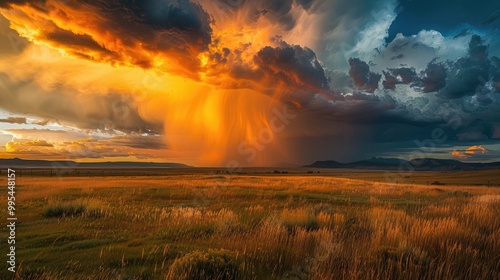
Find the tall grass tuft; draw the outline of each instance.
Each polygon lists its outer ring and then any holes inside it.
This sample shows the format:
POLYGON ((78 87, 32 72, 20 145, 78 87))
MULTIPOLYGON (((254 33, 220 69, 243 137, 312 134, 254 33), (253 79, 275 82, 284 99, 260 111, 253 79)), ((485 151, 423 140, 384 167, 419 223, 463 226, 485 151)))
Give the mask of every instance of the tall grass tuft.
POLYGON ((228 280, 239 279, 238 277, 240 273, 240 265, 232 252, 223 249, 215 250, 209 249, 208 252, 202 252, 197 250, 175 260, 172 265, 167 275, 167 279, 172 280, 196 280, 200 279, 223 280, 228 280))

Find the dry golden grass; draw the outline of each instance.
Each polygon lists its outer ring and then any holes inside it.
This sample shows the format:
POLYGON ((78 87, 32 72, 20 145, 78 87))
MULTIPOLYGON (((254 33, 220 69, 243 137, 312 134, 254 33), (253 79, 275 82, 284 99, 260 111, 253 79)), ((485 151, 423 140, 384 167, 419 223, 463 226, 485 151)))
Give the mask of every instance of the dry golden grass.
POLYGON ((399 185, 329 177, 295 176, 232 176, 180 175, 176 176, 122 178, 118 177, 66 178, 60 181, 53 178, 24 178, 18 181, 18 215, 23 224, 18 230, 18 258, 22 263, 16 279, 295 279, 500 279, 500 189, 488 187, 399 185), (78 215, 43 216, 49 210, 69 209, 73 204, 84 208, 78 215))

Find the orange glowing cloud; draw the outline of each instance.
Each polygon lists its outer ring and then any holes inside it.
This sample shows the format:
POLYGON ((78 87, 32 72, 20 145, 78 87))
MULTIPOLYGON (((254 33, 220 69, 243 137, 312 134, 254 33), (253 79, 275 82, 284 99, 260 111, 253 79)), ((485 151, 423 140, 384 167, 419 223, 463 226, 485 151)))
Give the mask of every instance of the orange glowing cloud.
POLYGON ((455 157, 465 159, 463 158, 467 158, 467 155, 464 153, 457 150, 453 150, 452 152, 452 156, 455 157))
POLYGON ((480 145, 469 146, 465 151, 465 154, 471 155, 480 154, 485 154, 489 151, 480 145))
MULTIPOLYGON (((65 55, 116 66, 136 67, 186 77, 222 88, 240 88, 255 89, 261 93, 271 95, 285 91, 311 91, 324 90, 326 82, 325 74, 314 53, 310 49, 298 46, 308 44, 304 39, 308 31, 294 22, 310 14, 309 22, 315 17, 301 5, 297 4, 277 8, 271 5, 265 13, 249 3, 239 3, 238 7, 223 7, 213 1, 202 1, 203 6, 186 0, 180 1, 176 4, 155 2, 128 4, 116 1, 73 2, 49 0, 33 3, 6 2, 6 8, 0 9, 0 13, 8 19, 12 28, 29 41, 55 49, 65 55)), ((269 6, 265 1, 258 5, 269 6)))
POLYGON ((96 1, 90 2, 46 0, 37 2, 19 4, 15 1, 0 11, 9 21, 12 28, 22 36, 35 43, 49 46, 69 55, 89 60, 108 63, 112 65, 131 66, 177 73, 196 78, 200 62, 197 57, 200 52, 207 50, 208 45, 211 41, 211 32, 209 16, 199 5, 184 0, 182 7, 142 7, 143 4, 127 7, 116 1, 96 1), (163 16, 176 18, 177 21, 162 21, 163 16), (162 8, 167 9, 166 14, 162 15, 162 8))
POLYGON ((469 147, 464 150, 453 150, 452 152, 452 156, 455 157, 464 159, 467 158, 479 155, 484 155, 489 153, 489 151, 482 146, 480 145, 474 145, 469 147))
POLYGON ((22 103, 25 109, 42 118, 67 120, 82 129, 97 129, 113 132, 163 133, 171 154, 188 156, 199 164, 225 164, 234 159, 243 158, 245 164, 264 165, 274 158, 285 155, 284 133, 274 133, 268 136, 276 110, 283 110, 282 101, 298 109, 317 93, 328 95, 327 80, 323 68, 313 51, 296 44, 304 44, 306 30, 293 25, 290 16, 313 21, 314 16, 306 12, 304 7, 295 4, 282 10, 270 9, 269 15, 248 4, 219 13, 212 2, 202 0, 202 6, 186 0, 174 4, 148 3, 134 3, 127 6, 118 1, 73 2, 45 0, 33 3, 13 1, 2 5, 0 13, 9 20, 11 28, 32 43, 21 54, 8 57, 0 63, 0 69, 8 73, 12 82, 33 81, 33 87, 15 88, 17 98, 23 98, 24 102, 6 100, 5 107, 14 112, 21 110, 17 106, 22 103), (48 104, 49 108, 41 108, 38 104, 48 104), (283 38, 278 34, 289 34, 283 38))

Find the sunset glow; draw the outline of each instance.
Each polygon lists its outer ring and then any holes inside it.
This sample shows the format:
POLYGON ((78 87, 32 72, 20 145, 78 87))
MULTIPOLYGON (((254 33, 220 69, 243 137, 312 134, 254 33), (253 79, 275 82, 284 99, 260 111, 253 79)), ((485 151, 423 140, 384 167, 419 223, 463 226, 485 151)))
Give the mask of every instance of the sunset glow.
POLYGON ((500 63, 500 1, 482 0, 0 0, 0 180, 4 188, 3 263, 0 279, 143 279, 162 280, 316 279, 372 280, 427 279, 500 279, 500 63))
POLYGON ((446 130, 449 142, 429 157, 448 157, 465 159, 482 151, 456 149, 450 154, 448 145, 463 146, 462 142, 477 140, 478 147, 490 145, 489 150, 494 150, 500 137, 498 88, 500 65, 498 36, 491 36, 487 26, 459 37, 453 30, 440 31, 423 29, 414 35, 396 32, 399 11, 395 1, 379 1, 365 10, 344 11, 343 1, 187 1, 148 1, 127 5, 114 1, 67 1, 46 0, 38 2, 7 1, 0 5, 1 30, 9 43, 1 46, 0 74, 2 91, 0 131, 1 159, 13 157, 88 160, 112 160, 125 157, 132 160, 177 161, 195 165, 224 166, 235 161, 242 166, 272 165, 281 162, 302 164, 318 159, 352 160, 396 154, 386 143, 398 142, 404 152, 395 155, 401 157, 420 147, 409 143, 431 137, 433 128, 446 130), (484 69, 480 80, 466 76, 478 74, 469 69, 484 69), (276 125, 277 112, 288 112, 293 122, 279 114, 276 125), (73 148, 76 144, 82 148, 79 152, 73 148), (413 49, 405 48, 411 42, 413 49))

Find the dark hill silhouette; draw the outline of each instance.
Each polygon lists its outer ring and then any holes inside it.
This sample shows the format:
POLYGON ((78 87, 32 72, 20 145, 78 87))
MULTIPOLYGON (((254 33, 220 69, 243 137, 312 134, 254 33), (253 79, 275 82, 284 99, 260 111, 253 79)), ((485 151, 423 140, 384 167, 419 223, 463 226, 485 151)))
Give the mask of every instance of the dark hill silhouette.
POLYGON ((304 166, 306 167, 323 168, 338 168, 355 169, 378 170, 396 170, 400 169, 405 170, 428 171, 458 171, 483 170, 500 169, 500 162, 484 163, 467 163, 456 160, 425 158, 413 159, 409 161, 395 158, 375 158, 347 163, 341 163, 333 160, 321 161, 317 161, 312 164, 304 166))

